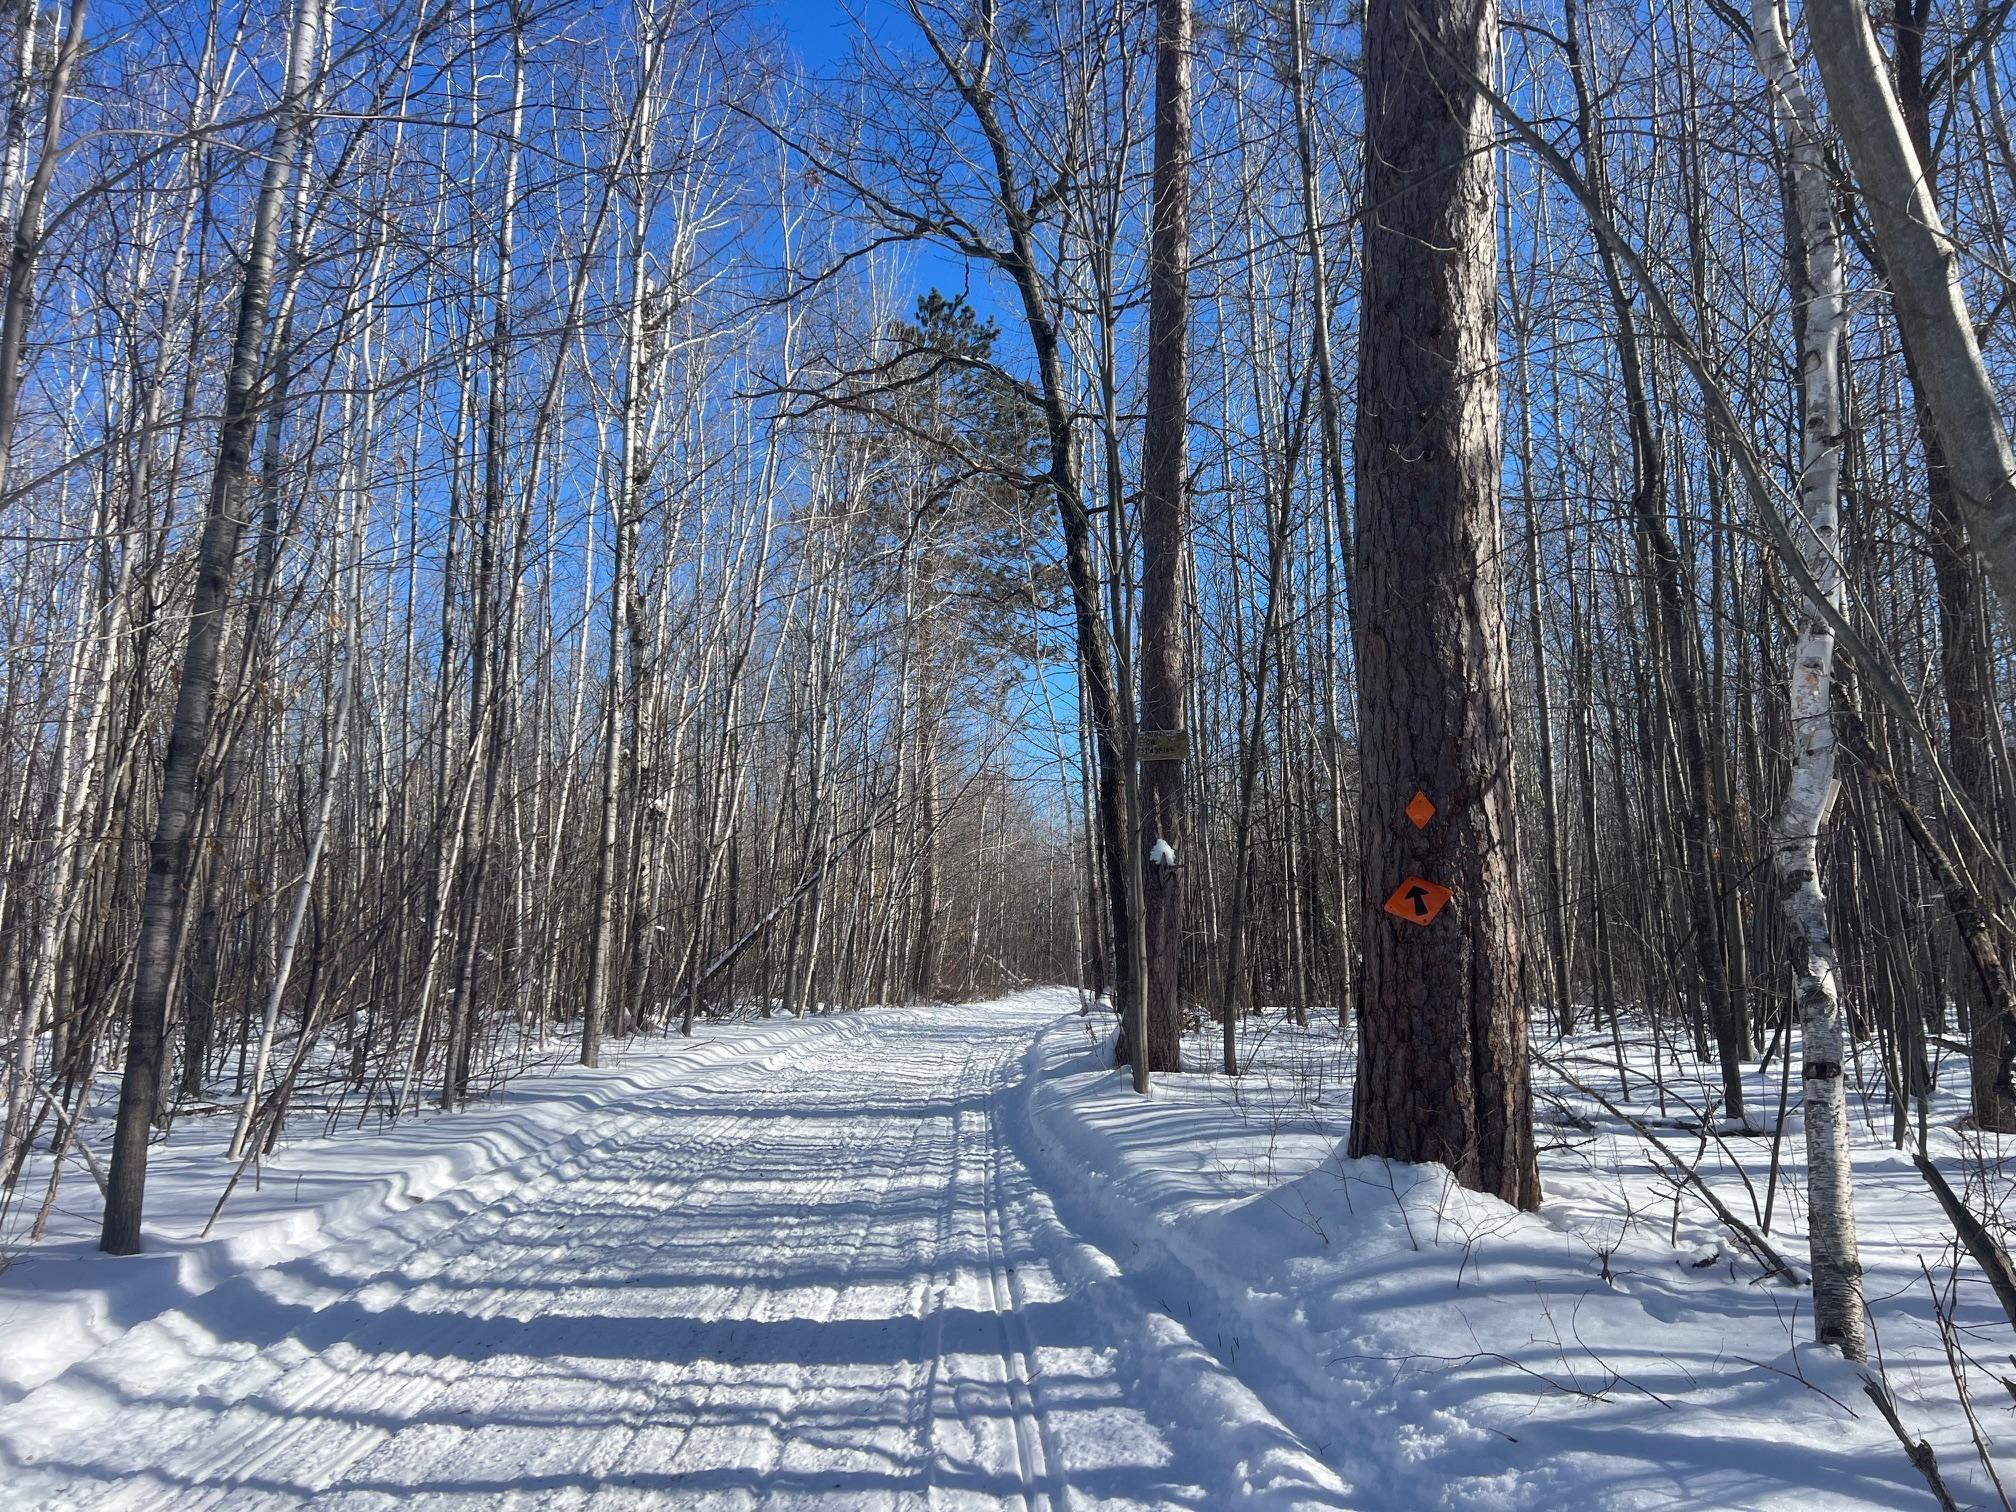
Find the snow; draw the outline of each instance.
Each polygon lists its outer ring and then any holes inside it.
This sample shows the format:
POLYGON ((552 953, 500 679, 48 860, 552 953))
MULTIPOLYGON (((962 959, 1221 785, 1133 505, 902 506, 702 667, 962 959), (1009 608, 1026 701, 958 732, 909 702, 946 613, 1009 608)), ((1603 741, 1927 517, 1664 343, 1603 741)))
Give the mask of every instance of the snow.
MULTIPOLYGON (((1697 1200, 1675 1201, 1634 1132, 1540 1072, 1543 1209, 1532 1216, 1452 1186, 1445 1170, 1345 1157, 1353 1064, 1336 1029, 1266 1018, 1249 1030, 1246 1077, 1164 1076, 1149 1100, 1132 1095, 1078 1019, 1055 1025, 1029 1049, 1020 1118, 1060 1212, 1119 1257, 1136 1282, 1169 1299, 1290 1429, 1380 1508, 1723 1508, 1931 1506, 1927 1489, 1841 1359, 1812 1345, 1804 1289, 1765 1282, 1697 1200)), ((1857 1192, 1876 1341, 1907 1428, 1934 1443, 1942 1473, 1963 1502, 1991 1502, 1931 1319, 1919 1258, 1943 1281, 1949 1231, 1904 1155, 1866 1143, 1857 1152, 1857 1192)), ((2008 1327, 1971 1264, 1962 1271, 1958 1311, 1975 1353, 2006 1359, 2008 1327)), ((1785 1224, 1804 1174, 1797 1116, 1789 1120, 1772 1242, 1803 1265, 1804 1233, 1785 1224)), ((1710 1143, 1700 1170, 1726 1201, 1756 1222, 1722 1146, 1710 1143)), ((1217 1062, 1217 1025, 1185 1044, 1186 1065, 1217 1062)), ((1740 1151, 1761 1188, 1768 1140, 1740 1151)), ((1952 1171, 1962 1153, 1951 1129, 1932 1134, 1952 1171)), ((1752 1101, 1777 1106, 1774 1077, 1754 1079, 1752 1101)), ((1668 1079, 1683 1091, 1698 1068, 1667 1065, 1668 1079)), ((1631 1099, 1626 1110, 1656 1124, 1662 1109, 1631 1099)), ((1594 1087, 1600 1073, 1578 1060, 1575 1077, 1594 1087)), ((1662 1138, 1697 1148, 1667 1120, 1662 1138)))
MULTIPOLYGON (((71 1174, 46 1241, 0 1272, 0 1407, 71 1366, 104 1342, 242 1271, 280 1263, 372 1228, 390 1214, 440 1198, 455 1204, 484 1201, 584 1147, 625 1104, 705 1067, 802 1052, 803 1024, 706 1025, 696 1040, 605 1047, 603 1071, 569 1070, 516 1081, 472 1110, 447 1117, 431 1114, 340 1138, 297 1138, 241 1181, 206 1239, 200 1236, 234 1167, 223 1159, 232 1119, 183 1119, 172 1141, 149 1154, 146 1255, 117 1260, 97 1252, 100 1195, 82 1174, 71 1174)), ((22 1189, 39 1191, 45 1172, 31 1162, 22 1189)), ((110 1140, 109 1109, 97 1141, 110 1140)))
MULTIPOLYGON (((0 1410, 0 1477, 10 1505, 384 1504, 414 1496, 565 1502, 591 1493, 692 1505, 869 1505, 924 1498, 943 1505, 1346 1506, 1343 1486, 1211 1354, 1060 1223, 1001 1124, 1023 1048, 1059 1006, 1049 997, 989 1009, 924 1009, 788 1023, 712 1063, 647 1046, 616 1075, 563 1078, 574 1112, 574 1132, 416 1204, 383 1203, 375 1222, 295 1240, 292 1257, 210 1280, 0 1410)), ((68 1262, 23 1261, 0 1280, 13 1312, 6 1337, 37 1328, 39 1303, 21 1279, 68 1262)), ((342 1138, 294 1154, 306 1169, 357 1155, 371 1140, 342 1138)), ((127 1287, 117 1274, 99 1278, 110 1319, 127 1287)))
MULTIPOLYGON (((528 1078, 473 1112, 295 1142, 195 1240, 226 1173, 217 1130, 186 1120, 154 1165, 147 1256, 113 1261, 89 1251, 92 1188, 72 1189, 52 1239, 0 1274, 0 1480, 6 1505, 387 1505, 418 1495, 465 1501, 840 1505, 1468 1508, 1929 1505, 1924 1487, 1844 1364, 1807 1345, 1802 1290, 1763 1282, 1697 1202, 1661 1183, 1629 1128, 1542 1076, 1545 1206, 1532 1216, 1453 1188, 1442 1171, 1342 1156, 1351 1060, 1335 1029, 1255 1019, 1244 1032, 1247 1076, 1165 1076, 1144 1100, 1108 1064, 1108 1016, 1080 1017, 1075 993, 1046 990, 994 1003, 707 1027, 697 1041, 636 1041, 609 1067, 528 1078)), ((1859 1125, 1858 1187, 1876 1337, 1906 1425, 1929 1439, 1962 1502, 1991 1497, 1966 1433, 1917 1258, 1945 1283, 1945 1225, 1907 1162, 1859 1125)), ((1625 1099, 1589 1044, 1567 1045, 1574 1076, 1661 1128, 1733 1207, 1752 1212, 1733 1160, 1761 1176, 1770 1141, 1675 1131, 1687 1112, 1636 1077, 1625 1099)), ((2005 1356, 2007 1327, 1969 1266, 1953 1304, 1975 1354, 2005 1356)), ((1800 1257, 1796 1122, 1777 1187, 1772 1241, 1800 1257)), ((1961 1138, 1935 1126, 1932 1148, 1958 1180, 1961 1138)), ((1193 1065, 1215 1063, 1210 1026, 1187 1050, 1193 1065)), ((1668 1058, 1669 1097, 1690 1085, 1668 1058)), ((1752 1089, 1775 1112, 1774 1076, 1752 1089)))
POLYGON ((1150 864, 1163 867, 1173 867, 1177 864, 1175 850, 1166 839, 1158 838, 1151 849, 1148 857, 1150 864))

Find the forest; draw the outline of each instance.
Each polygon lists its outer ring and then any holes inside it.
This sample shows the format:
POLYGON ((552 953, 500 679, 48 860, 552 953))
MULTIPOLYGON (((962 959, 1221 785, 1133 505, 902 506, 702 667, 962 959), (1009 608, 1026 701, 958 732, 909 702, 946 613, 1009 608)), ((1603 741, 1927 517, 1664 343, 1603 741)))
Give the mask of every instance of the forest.
POLYGON ((1913 1495, 1997 1497, 2016 1301, 2006 1137, 2016 1135, 2016 450, 2016 35, 2004 0, 861 0, 3 0, 0 57, 0 1275, 76 1212, 108 1255, 150 1249, 149 1157, 202 1130, 213 1221, 297 1141, 350 1131, 383 1139, 565 1068, 623 1066, 633 1047, 905 1005, 974 1005, 1063 984, 1110 1082, 1153 1105, 1207 1080, 1229 1097, 1295 1035, 1336 1048, 1347 1159, 1429 1164, 1513 1210, 1549 1212, 1558 1139, 1613 1130, 1724 1246, 1804 1299, 1793 1333, 1849 1363, 1913 1495), (1940 1228, 1926 1337, 1945 1341, 1937 1404, 1884 1379, 1857 1227, 1862 1164, 1897 1173, 1940 1228))

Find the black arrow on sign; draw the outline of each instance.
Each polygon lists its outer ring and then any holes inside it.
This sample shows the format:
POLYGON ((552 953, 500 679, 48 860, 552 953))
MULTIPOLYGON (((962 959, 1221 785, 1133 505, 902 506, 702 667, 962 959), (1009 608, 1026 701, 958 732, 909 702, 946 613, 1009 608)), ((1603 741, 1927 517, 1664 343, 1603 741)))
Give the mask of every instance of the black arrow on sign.
POLYGON ((1406 896, 1413 904, 1416 915, 1423 918, 1427 918, 1429 911, 1427 904, 1428 893, 1424 887, 1418 884, 1407 891, 1406 896))

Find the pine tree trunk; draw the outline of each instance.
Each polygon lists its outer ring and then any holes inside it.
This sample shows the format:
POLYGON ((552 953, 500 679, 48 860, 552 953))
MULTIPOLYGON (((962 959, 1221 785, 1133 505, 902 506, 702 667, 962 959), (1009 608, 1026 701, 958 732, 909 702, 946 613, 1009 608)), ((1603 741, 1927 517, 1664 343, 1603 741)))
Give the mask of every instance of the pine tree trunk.
POLYGON ((1532 1132, 1514 836, 1509 657, 1502 607, 1495 323, 1497 268, 1491 108, 1476 83, 1494 76, 1498 29, 1494 0, 1375 0, 1366 15, 1366 215, 1357 433, 1356 641, 1360 692, 1362 903, 1366 940, 1359 1017, 1361 1040, 1351 1154, 1445 1163, 1463 1184, 1531 1209, 1540 1195, 1532 1132), (1451 889, 1454 897, 1433 917, 1422 882, 1451 889), (1418 791, 1436 810, 1421 827, 1406 812, 1418 791))

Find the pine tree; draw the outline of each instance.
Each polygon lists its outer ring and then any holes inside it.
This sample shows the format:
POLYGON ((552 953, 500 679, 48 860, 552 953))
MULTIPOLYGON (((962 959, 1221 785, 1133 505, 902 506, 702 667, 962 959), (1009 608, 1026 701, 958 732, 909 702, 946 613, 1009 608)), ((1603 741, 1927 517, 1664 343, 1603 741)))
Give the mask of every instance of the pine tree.
POLYGON ((1514 831, 1509 656, 1501 592, 1500 450, 1495 349, 1496 250, 1490 108, 1475 81, 1492 78, 1497 42, 1496 0, 1377 0, 1366 18, 1367 150, 1359 395, 1355 452, 1357 507, 1355 641, 1360 672, 1361 824, 1365 953, 1352 1153, 1447 1164, 1461 1183, 1530 1209, 1540 1200, 1532 1132, 1514 831))

